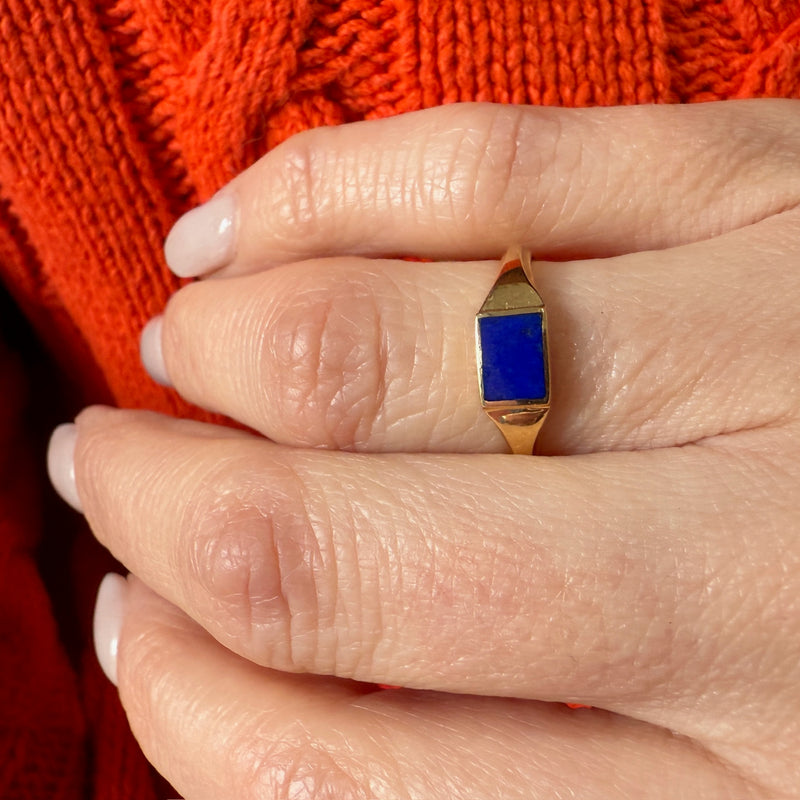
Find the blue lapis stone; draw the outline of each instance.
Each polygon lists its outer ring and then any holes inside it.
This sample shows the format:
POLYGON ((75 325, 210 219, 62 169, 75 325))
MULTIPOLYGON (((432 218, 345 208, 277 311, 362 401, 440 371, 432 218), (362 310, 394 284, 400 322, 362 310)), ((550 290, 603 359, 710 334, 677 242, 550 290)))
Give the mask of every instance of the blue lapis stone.
POLYGON ((521 313, 505 315, 480 317, 478 323, 481 348, 481 363, 484 401, 504 401, 521 400, 544 401, 547 396, 545 359, 543 336, 543 315, 539 313, 521 313))

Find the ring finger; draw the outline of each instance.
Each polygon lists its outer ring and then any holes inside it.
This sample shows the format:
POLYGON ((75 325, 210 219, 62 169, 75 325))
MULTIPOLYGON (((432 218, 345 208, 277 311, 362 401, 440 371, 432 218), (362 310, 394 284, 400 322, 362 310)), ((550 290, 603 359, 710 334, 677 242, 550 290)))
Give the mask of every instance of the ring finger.
MULTIPOLYGON (((258 274, 189 285, 173 296, 164 314, 143 335, 143 356, 150 369, 195 403, 230 416, 283 444, 353 450, 480 452, 503 451, 505 443, 480 406, 474 346, 474 316, 496 277, 497 262, 432 264, 341 258, 288 265, 258 274)), ((670 446, 769 424, 796 412, 793 346, 799 327, 793 303, 800 274, 792 267, 800 257, 800 237, 794 236, 800 212, 790 211, 716 238, 680 247, 597 260, 535 264, 536 282, 549 310, 553 410, 540 438, 540 451, 553 454, 670 446)))

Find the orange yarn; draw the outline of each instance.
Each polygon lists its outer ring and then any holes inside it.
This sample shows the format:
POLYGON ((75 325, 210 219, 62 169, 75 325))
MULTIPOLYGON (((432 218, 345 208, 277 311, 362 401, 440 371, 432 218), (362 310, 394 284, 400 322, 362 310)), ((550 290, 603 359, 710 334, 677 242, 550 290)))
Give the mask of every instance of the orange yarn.
POLYGON ((800 45, 800 4, 795 0, 682 0, 342 0, 290 0, 163 3, 153 0, 7 0, 0 21, 0 189, 13 218, 14 236, 23 238, 26 257, 2 255, 3 277, 36 319, 43 337, 59 349, 77 375, 97 382, 97 373, 87 361, 78 337, 82 335, 118 403, 187 412, 182 403, 147 380, 137 363, 136 340, 141 324, 160 309, 177 284, 165 271, 160 249, 165 232, 178 213, 208 196, 268 149, 306 127, 384 116, 447 102, 475 100, 573 105, 666 102, 771 94, 797 95, 800 45))

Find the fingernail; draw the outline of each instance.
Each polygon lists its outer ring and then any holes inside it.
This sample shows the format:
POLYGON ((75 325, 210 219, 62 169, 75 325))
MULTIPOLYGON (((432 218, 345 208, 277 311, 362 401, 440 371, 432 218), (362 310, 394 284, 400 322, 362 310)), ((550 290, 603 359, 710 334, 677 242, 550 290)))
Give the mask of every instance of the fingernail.
POLYGON ((166 261, 172 272, 181 277, 193 277, 218 269, 231 261, 234 254, 234 243, 236 207, 233 195, 227 191, 214 196, 206 203, 188 212, 177 221, 167 236, 164 247, 166 261))
POLYGON ((58 426, 53 432, 50 439, 47 455, 47 466, 49 477, 53 486, 61 497, 77 511, 82 512, 82 507, 76 486, 74 463, 74 454, 77 435, 77 428, 75 424, 69 423, 58 426))
POLYGON ((103 579, 99 588, 95 607, 93 623, 93 633, 96 656, 103 671, 109 680, 117 686, 117 662, 120 633, 123 621, 128 588, 127 580, 119 574, 109 573, 103 579))
POLYGON ((140 336, 140 355, 143 366, 153 380, 163 386, 172 386, 163 357, 162 342, 163 316, 157 316, 150 320, 143 329, 140 336))

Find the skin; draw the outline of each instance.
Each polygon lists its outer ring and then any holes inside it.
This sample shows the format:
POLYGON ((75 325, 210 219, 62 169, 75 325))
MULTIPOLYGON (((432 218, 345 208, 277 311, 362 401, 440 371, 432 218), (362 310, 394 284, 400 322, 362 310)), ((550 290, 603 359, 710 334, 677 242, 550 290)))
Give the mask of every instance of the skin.
POLYGON ((77 419, 75 474, 80 503, 97 537, 131 570, 118 658, 119 691, 134 731, 152 762, 188 800, 235 798, 780 798, 800 797, 800 516, 796 496, 800 473, 800 115, 793 101, 751 101, 687 107, 569 110, 465 105, 302 134, 273 151, 226 187, 238 206, 235 249, 228 265, 175 294, 163 316, 162 353, 170 381, 185 398, 248 425, 246 432, 132 411, 90 408, 77 419), (511 241, 534 249, 537 284, 550 313, 554 405, 533 458, 504 455, 504 439, 480 410, 472 341, 473 317, 496 277, 497 258, 511 241), (436 259, 435 264, 397 260, 398 254, 436 259), (551 700, 592 705, 577 712, 551 700))

